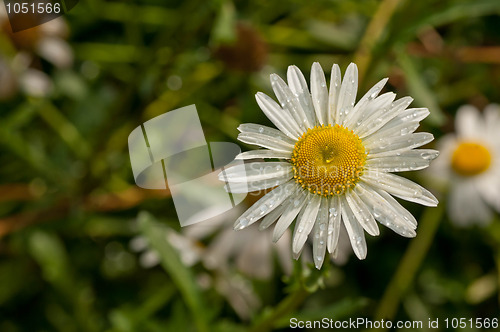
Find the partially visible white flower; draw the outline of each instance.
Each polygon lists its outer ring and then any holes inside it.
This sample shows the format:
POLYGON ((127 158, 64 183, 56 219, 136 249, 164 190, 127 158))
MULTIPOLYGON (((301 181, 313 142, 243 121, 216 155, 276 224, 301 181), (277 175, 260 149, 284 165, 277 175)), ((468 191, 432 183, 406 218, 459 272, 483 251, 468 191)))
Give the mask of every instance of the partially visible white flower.
POLYGON ((21 89, 28 95, 35 97, 44 97, 48 95, 52 91, 53 87, 52 81, 48 75, 41 71, 31 68, 27 68, 19 77, 19 81, 21 89))
MULTIPOLYGON (((220 273, 240 273, 248 277, 260 279, 269 279, 273 272, 274 261, 272 257, 276 257, 284 272, 290 275, 292 268, 291 255, 289 249, 291 242, 291 235, 289 231, 284 236, 284 240, 278 244, 273 244, 271 240, 272 232, 265 232, 265 236, 255 227, 250 228, 248 232, 235 232, 232 228, 228 227, 243 210, 240 205, 233 209, 203 222, 183 227, 180 232, 169 230, 166 240, 178 251, 182 263, 187 266, 192 266, 201 262, 207 270, 216 271, 220 273)), ((132 251, 139 253, 139 262, 142 267, 149 268, 159 264, 161 259, 154 250, 149 248, 148 240, 142 236, 137 236, 130 241, 129 246, 132 251)))
POLYGON ((38 55, 59 68, 68 68, 73 64, 74 58, 73 51, 66 40, 69 33, 68 25, 63 17, 59 17, 31 28, 14 33, 12 32, 6 11, 4 6, 0 6, 0 30, 4 30, 7 36, 10 37, 12 44, 16 47, 19 52, 34 53, 38 55))
POLYGON ((289 247, 291 243, 291 233, 286 234, 282 243, 274 244, 270 241, 273 232, 266 232, 263 237, 256 227, 250 228, 248 233, 236 232, 229 226, 242 211, 241 205, 223 214, 209 220, 183 228, 179 234, 171 232, 168 240, 179 252, 184 263, 191 266, 200 260, 207 269, 227 272, 234 269, 249 277, 261 279, 267 279, 271 277, 273 270, 273 257, 275 253, 284 271, 289 274, 292 269, 289 247))
POLYGON ((45 73, 39 70, 28 67, 33 58, 28 54, 24 52, 18 52, 15 57, 11 59, 5 58, 0 55, 0 100, 12 98, 20 89, 25 95, 36 97, 44 97, 50 94, 53 89, 53 84, 51 78, 45 73))
POLYGON ((256 293, 250 281, 235 274, 223 274, 216 277, 214 281, 216 290, 225 297, 230 305, 241 318, 245 319, 249 319, 254 312, 261 306, 261 301, 256 295, 256 293))
POLYGON ((500 212, 500 107, 495 104, 489 104, 484 110, 483 116, 475 107, 468 105, 462 106, 457 113, 455 121, 455 133, 446 135, 438 141, 438 147, 441 152, 441 157, 428 169, 428 175, 448 186, 448 213, 453 222, 462 226, 473 224, 486 224, 492 220, 492 212, 488 205, 500 212))

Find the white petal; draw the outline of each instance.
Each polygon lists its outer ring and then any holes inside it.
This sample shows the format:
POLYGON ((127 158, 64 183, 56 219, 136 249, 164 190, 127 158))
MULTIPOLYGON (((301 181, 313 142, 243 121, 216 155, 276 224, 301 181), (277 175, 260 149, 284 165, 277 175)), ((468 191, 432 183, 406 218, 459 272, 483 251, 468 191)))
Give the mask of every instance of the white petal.
POLYGON ((245 164, 233 166, 223 170, 219 174, 219 178, 221 181, 232 182, 249 182, 279 178, 288 175, 291 177, 293 171, 293 167, 287 162, 255 162, 253 163, 245 164))
POLYGON ((486 128, 489 140, 494 142, 499 140, 498 138, 499 132, 498 128, 500 127, 500 106, 497 104, 488 104, 484 109, 484 121, 486 125, 486 128))
POLYGON ((348 234, 349 234, 349 239, 354 252, 359 259, 365 259, 367 254, 367 249, 366 242, 362 226, 360 225, 355 216, 351 210, 344 196, 340 196, 342 208, 342 219, 348 234))
POLYGON ((313 107, 311 95, 308 88, 306 80, 304 76, 298 67, 293 65, 288 67, 287 76, 288 83, 291 90, 297 97, 300 104, 306 115, 308 122, 310 126, 315 124, 316 120, 313 107))
MULTIPOLYGON (((393 210, 396 211, 397 215, 403 218, 403 224, 408 224, 408 228, 415 229, 417 226, 417 222, 414 216, 407 210, 393 197, 385 191, 375 188, 369 187, 371 186, 366 185, 367 189, 375 190, 386 202, 390 204, 393 210)), ((363 183, 359 185, 364 186, 363 183)))
POLYGON ((240 230, 245 228, 252 224, 272 211, 299 188, 296 184, 294 180, 290 180, 289 182, 274 189, 270 192, 265 195, 255 203, 240 216, 236 221, 234 225, 234 230, 240 230))
POLYGON ((298 189, 297 193, 291 196, 288 203, 288 207, 281 216, 277 222, 273 231, 273 241, 277 242, 285 232, 291 224, 307 202, 306 198, 306 194, 302 191, 298 189))
POLYGON ((357 122, 353 125, 353 129, 359 126, 364 122, 371 116, 376 112, 377 112, 381 109, 389 109, 396 96, 396 94, 392 92, 388 92, 379 96, 373 100, 367 102, 365 107, 359 112, 357 122))
POLYGON ((419 133, 409 134, 411 135, 389 137, 381 138, 374 142, 370 142, 369 144, 365 144, 365 148, 368 150, 370 158, 383 157, 393 155, 422 146, 432 141, 434 138, 433 134, 420 132, 419 133))
POLYGON ((286 159, 290 159, 291 157, 291 153, 271 150, 252 150, 250 151, 242 152, 235 157, 236 160, 244 160, 261 158, 264 159, 269 158, 286 159))
POLYGON ((246 123, 244 124, 240 124, 237 129, 242 133, 253 133, 265 135, 277 138, 294 146, 296 140, 290 138, 280 131, 279 130, 262 125, 250 123, 246 123))
POLYGON ((387 123, 394 118, 405 109, 414 99, 410 97, 404 97, 392 103, 391 107, 388 109, 380 109, 376 111, 370 116, 363 121, 355 130, 359 137, 363 138, 370 135, 378 130, 387 123))
POLYGON ((477 179, 476 186, 477 190, 481 193, 482 198, 496 209, 496 211, 500 212, 500 170, 496 170, 497 175, 493 172, 487 176, 477 179))
POLYGON ((342 212, 341 207, 341 202, 338 196, 333 196, 330 200, 329 216, 328 233, 328 252, 332 254, 335 250, 337 246, 338 242, 341 222, 341 216, 342 212))
POLYGON ((370 235, 375 236, 379 235, 379 230, 376 222, 373 216, 368 209, 366 205, 358 196, 354 191, 346 193, 345 197, 348 204, 351 210, 358 221, 361 225, 370 235))
POLYGON ((474 182, 470 180, 459 180, 455 182, 450 192, 448 207, 448 212, 453 222, 460 226, 467 226, 471 224, 486 224, 492 220, 492 215, 491 211, 486 204, 481 198, 474 186, 474 182))
POLYGON ((396 96, 395 92, 387 92, 382 94, 376 98, 371 101, 367 103, 365 109, 356 123, 359 126, 362 122, 373 114, 381 109, 389 109, 396 96))
POLYGON ((329 95, 328 116, 328 120, 329 124, 334 124, 339 123, 338 113, 337 108, 339 96, 341 85, 341 72, 339 67, 337 64, 333 64, 331 72, 330 85, 329 95))
POLYGON ((393 195, 403 199, 421 204, 427 206, 437 206, 438 200, 429 191, 417 184, 407 179, 390 173, 378 172, 372 172, 366 171, 362 176, 361 180, 376 188, 384 190, 393 195))
POLYGON ((336 114, 337 123, 342 125, 346 115, 352 110, 355 102, 357 92, 358 84, 358 71, 357 66, 352 62, 348 67, 344 76, 341 87, 339 92, 339 96, 336 114))
POLYGON ((224 187, 227 192, 234 193, 246 193, 251 192, 258 191, 271 188, 285 183, 292 178, 292 174, 288 173, 287 174, 269 179, 255 181, 243 182, 231 182, 227 183, 224 187))
POLYGON ((360 199, 364 202, 371 213, 379 222, 399 234, 406 237, 412 237, 416 236, 415 227, 414 225, 403 218, 393 207, 393 206, 374 190, 370 186, 366 186, 360 183, 353 189, 358 194, 360 199))
POLYGON ((314 263, 317 269, 320 269, 323 263, 325 257, 325 253, 327 245, 327 231, 329 207, 329 203, 327 198, 323 197, 321 200, 321 206, 320 206, 316 222, 314 228, 313 251, 314 263))
POLYGON ((451 164, 452 156, 458 144, 455 134, 446 134, 439 139, 436 143, 437 148, 440 152, 440 157, 433 161, 427 173, 428 177, 435 181, 439 181, 442 183, 446 183, 454 172, 451 168, 451 164))
POLYGON ((402 152, 396 155, 376 158, 369 157, 365 164, 368 168, 375 168, 380 171, 387 172, 398 172, 418 170, 428 167, 431 161, 435 159, 439 155, 439 151, 428 149, 420 149, 418 150, 411 150, 402 152))
POLYGON ((312 98, 316 116, 320 124, 328 124, 328 91, 325 76, 320 64, 318 62, 314 62, 311 69, 311 90, 312 98))
POLYGON ((484 125, 481 118, 478 110, 474 106, 468 105, 464 105, 458 109, 455 121, 456 127, 456 131, 457 135, 461 138, 468 139, 472 139, 476 138, 481 135, 484 125))
POLYGON ((238 140, 245 143, 249 144, 256 145, 276 151, 293 153, 292 152, 294 148, 294 145, 279 139, 275 137, 262 134, 245 132, 238 135, 238 140))
POLYGON ((303 131, 298 127, 296 123, 288 112, 284 110, 272 99, 268 96, 263 93, 258 92, 255 96, 257 102, 259 106, 263 112, 275 126, 288 136, 292 138, 296 139, 300 137, 303 131))
POLYGON ((290 89, 282 78, 275 74, 271 74, 270 78, 272 87, 278 100, 283 108, 287 110, 291 115, 300 129, 304 131, 311 126, 305 113, 297 97, 290 89))
POLYGON ((377 131, 372 134, 368 136, 364 139, 365 144, 372 142, 384 137, 395 136, 402 136, 410 134, 414 132, 419 126, 419 122, 425 118, 431 113, 425 108, 411 108, 413 109, 408 109, 399 114, 398 116, 390 121, 377 131))
POLYGON ((292 197, 298 193, 296 191, 295 194, 293 194, 286 200, 263 218, 259 225, 259 230, 261 231, 266 229, 274 223, 289 207, 289 202, 290 197, 292 197))
POLYGON ((296 254, 301 251, 313 226, 316 221, 316 219, 320 205, 321 200, 319 195, 312 195, 307 204, 298 217, 294 232, 292 244, 292 252, 296 254))
POLYGON ((346 117, 344 122, 344 126, 348 128, 354 128, 358 120, 362 119, 362 115, 365 113, 365 109, 368 103, 375 99, 383 88, 388 80, 388 78, 384 78, 372 87, 358 102, 350 113, 346 117))

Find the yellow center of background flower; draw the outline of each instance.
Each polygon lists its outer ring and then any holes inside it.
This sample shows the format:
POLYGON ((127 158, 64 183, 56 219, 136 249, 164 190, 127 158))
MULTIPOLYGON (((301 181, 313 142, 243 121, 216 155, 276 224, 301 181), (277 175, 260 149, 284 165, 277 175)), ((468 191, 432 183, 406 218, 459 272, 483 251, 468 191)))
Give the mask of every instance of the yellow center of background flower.
POLYGON ((353 188, 359 179, 361 175, 366 159, 365 149, 360 138, 351 131, 341 125, 329 126, 317 126, 305 132, 295 145, 291 161, 294 167, 294 178, 296 182, 313 194, 317 194, 326 196, 342 194, 348 189, 353 188))
POLYGON ((479 174, 488 169, 491 163, 491 154, 487 148, 480 144, 471 142, 463 142, 458 145, 452 156, 452 160, 451 164, 454 171, 459 174, 465 176, 471 176, 479 174))

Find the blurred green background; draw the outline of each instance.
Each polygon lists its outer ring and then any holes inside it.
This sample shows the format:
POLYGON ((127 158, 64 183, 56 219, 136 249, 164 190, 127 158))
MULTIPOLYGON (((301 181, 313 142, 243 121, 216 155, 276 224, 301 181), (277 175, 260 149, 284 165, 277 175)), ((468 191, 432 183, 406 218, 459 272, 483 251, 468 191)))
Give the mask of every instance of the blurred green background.
MULTIPOLYGON (((500 0, 429 0, 421 1, 373 0, 263 1, 135 0, 123 1, 83 0, 61 19, 12 35, 8 21, 2 17, 0 39, 0 331, 221 331, 287 329, 290 317, 343 319, 365 317, 372 319, 419 320, 454 318, 499 317, 500 227, 498 213, 489 227, 456 228, 446 217, 444 195, 438 208, 426 209, 415 204, 404 204, 421 223, 415 239, 407 240, 385 229, 379 238, 369 238, 367 260, 359 261, 352 255, 345 264, 327 263, 320 272, 297 262, 288 276, 278 257, 271 253, 272 275, 260 279, 248 275, 230 261, 223 273, 200 262, 188 264, 168 239, 170 233, 181 231, 169 192, 142 190, 134 185, 127 147, 127 135, 144 121, 179 107, 196 103, 207 140, 236 142, 238 123, 249 122, 270 124, 253 99, 258 90, 273 96, 268 77, 272 71, 284 76, 288 65, 296 64, 308 78, 311 63, 319 60, 327 74, 334 62, 344 70, 351 61, 359 64, 361 95, 383 77, 389 77, 387 90, 416 98, 412 105, 430 108, 431 113, 419 130, 432 132, 437 138, 453 130, 454 115, 458 106, 469 103, 481 109, 487 104, 500 101, 500 0)), ((217 232, 193 242, 202 254, 217 232)), ((407 176, 425 182, 417 171, 407 176)), ((230 219, 218 232, 232 227, 230 219)))

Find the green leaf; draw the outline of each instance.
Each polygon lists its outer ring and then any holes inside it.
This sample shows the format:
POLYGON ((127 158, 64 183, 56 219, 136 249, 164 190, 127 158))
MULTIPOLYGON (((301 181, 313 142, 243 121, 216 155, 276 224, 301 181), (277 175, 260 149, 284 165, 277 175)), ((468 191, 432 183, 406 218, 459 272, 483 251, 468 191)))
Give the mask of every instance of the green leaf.
MULTIPOLYGON (((422 29, 430 26, 434 28, 473 17, 477 17, 494 14, 500 14, 500 1, 496 0, 477 0, 475 1, 455 1, 451 2, 449 7, 433 11, 426 10, 424 15, 417 15, 417 21, 407 27, 400 30, 397 34, 396 40, 400 42, 411 39, 422 29)), ((407 19, 406 13, 404 11, 399 14, 407 19)), ((414 9, 410 6, 409 10, 414 14, 414 9)), ((427 4, 424 8, 428 8, 427 4)), ((410 1, 409 3, 413 5, 410 1)))
POLYGON ((152 215, 146 212, 141 212, 138 216, 139 227, 144 236, 146 236, 152 248, 157 251, 160 256, 162 266, 171 277, 183 296, 184 300, 191 311, 193 319, 199 331, 208 331, 208 325, 207 312, 209 309, 203 302, 202 296, 191 270, 181 262, 178 254, 172 246, 167 242, 167 237, 170 230, 165 226, 158 223, 152 215))
POLYGON ((442 125, 445 121, 445 117, 442 110, 439 105, 432 90, 422 78, 420 72, 415 64, 412 60, 403 50, 400 49, 396 51, 397 53, 397 59, 399 64, 403 70, 408 86, 409 92, 415 99, 416 106, 426 107, 430 110, 430 116, 425 120, 436 126, 442 125))
POLYGON ((230 1, 224 1, 220 8, 219 12, 217 16, 211 36, 211 41, 214 47, 220 44, 230 44, 236 41, 236 12, 233 3, 230 1))
POLYGON ((62 286, 66 283, 70 281, 68 265, 69 260, 65 249, 60 239, 56 235, 40 231, 34 231, 29 238, 29 249, 31 254, 38 263, 42 269, 44 277, 47 281, 53 284, 62 286))

